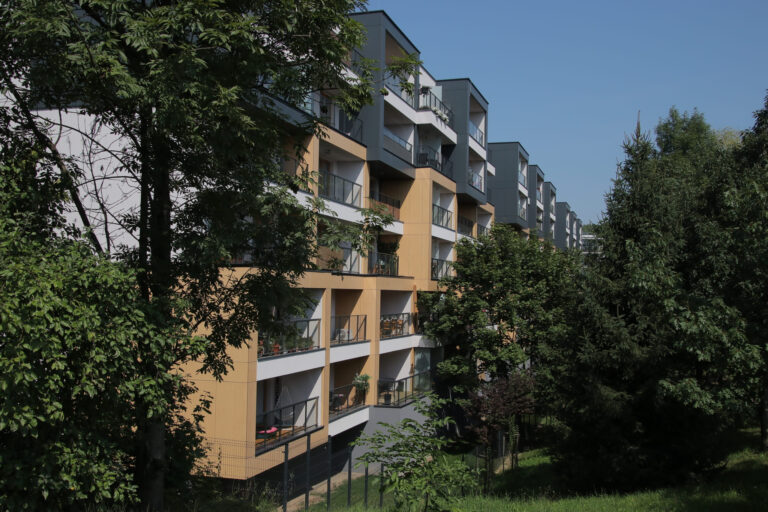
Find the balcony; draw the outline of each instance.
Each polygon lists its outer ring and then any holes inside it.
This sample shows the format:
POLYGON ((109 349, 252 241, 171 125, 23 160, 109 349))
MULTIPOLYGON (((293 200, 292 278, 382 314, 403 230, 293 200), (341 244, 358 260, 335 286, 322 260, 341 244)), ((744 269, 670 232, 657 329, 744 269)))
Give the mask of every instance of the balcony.
POLYGON ((413 148, 412 144, 394 133, 384 125, 383 130, 384 137, 383 142, 383 147, 392 153, 409 163, 413 163, 413 148))
POLYGON ((263 452, 285 443, 317 428, 318 424, 318 398, 315 397, 279 408, 257 414, 256 425, 256 454, 263 452))
POLYGON ((409 105, 413 108, 415 108, 415 102, 413 97, 402 88, 400 81, 398 78, 391 76, 385 76, 384 83, 393 93, 399 97, 409 105))
POLYGON ((353 411, 365 407, 365 393, 358 392, 358 390, 354 384, 334 388, 330 393, 329 402, 329 415, 331 419, 353 411))
POLYGON ((345 178, 333 174, 322 169, 319 173, 319 195, 324 198, 341 203, 356 207, 361 207, 362 186, 345 178))
POLYGON ((518 180, 519 184, 524 185, 522 186, 527 186, 527 182, 526 175, 523 171, 519 171, 518 174, 518 180))
POLYGON ((380 339, 393 338, 393 337, 406 336, 412 334, 411 326, 416 317, 410 313, 401 313, 397 314, 393 314, 381 315, 380 320, 380 339))
POLYGON ((482 146, 484 147, 485 144, 484 139, 484 132, 473 122, 470 119, 468 122, 468 132, 470 136, 482 146))
POLYGON ((440 226, 449 229, 453 229, 452 212, 438 205, 433 204, 432 215, 432 224, 440 226))
POLYGON ((489 227, 483 226, 478 224, 477 228, 477 232, 478 236, 489 236, 491 231, 489 227))
POLYGON ((527 203, 521 200, 520 207, 519 205, 518 211, 519 217, 523 219, 527 219, 527 203))
POLYGON ((443 169, 443 158, 441 152, 427 145, 420 145, 418 149, 416 163, 417 167, 430 167, 444 174, 443 169))
POLYGON ((457 220, 458 229, 458 233, 467 236, 473 236, 474 221, 461 215, 458 215, 457 220))
POLYGON ((362 74, 362 66, 363 56, 356 49, 352 49, 347 57, 344 61, 344 64, 356 74, 359 76, 362 74))
POLYGON ((435 94, 428 90, 423 89, 419 96, 419 110, 430 110, 433 112, 450 127, 453 128, 454 116, 452 110, 435 95, 435 94))
POLYGON ((451 262, 447 260, 444 260, 436 258, 432 258, 431 263, 431 276, 432 280, 439 280, 450 275, 451 271, 451 262))
POLYGON ((341 316, 331 316, 331 345, 338 345, 358 342, 367 340, 366 334, 367 326, 367 315, 341 315, 341 316))
POLYGON ((358 118, 352 118, 329 98, 323 95, 320 100, 313 96, 308 96, 302 107, 303 110, 317 119, 326 125, 355 140, 362 143, 363 131, 363 127, 362 120, 358 118))
POLYGON ((432 379, 431 372, 427 371, 408 376, 402 379, 393 380, 385 379, 380 379, 378 383, 378 392, 377 405, 389 407, 401 407, 406 405, 432 389, 432 379))
POLYGON ((287 332, 276 335, 267 334, 263 336, 260 333, 258 341, 258 357, 263 358, 312 350, 320 348, 320 331, 321 319, 303 319, 291 322, 286 327, 287 332))
POLYGON ((398 257, 395 255, 371 251, 368 255, 368 270, 369 274, 392 276, 398 276, 398 257))
POLYGON ((370 208, 381 208, 385 211, 393 216, 395 220, 400 220, 400 215, 401 201, 390 197, 384 194, 379 193, 377 197, 369 197, 370 208))
POLYGON ((542 191, 539 189, 537 189, 536 192, 536 201, 540 203, 542 203, 542 191))
POLYGON ((484 181, 482 172, 478 173, 468 168, 468 183, 474 188, 481 192, 484 192, 484 181))

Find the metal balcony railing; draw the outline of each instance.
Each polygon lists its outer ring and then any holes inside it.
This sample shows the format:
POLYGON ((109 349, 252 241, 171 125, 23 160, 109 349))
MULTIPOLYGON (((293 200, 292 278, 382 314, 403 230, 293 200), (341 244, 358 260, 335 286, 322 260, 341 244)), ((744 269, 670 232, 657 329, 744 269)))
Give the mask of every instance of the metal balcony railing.
POLYGON ((400 220, 400 213, 401 201, 390 197, 384 194, 379 193, 377 197, 370 197, 369 199, 371 208, 379 206, 392 215, 396 220, 400 220))
POLYGON ((438 205, 433 204, 432 215, 432 223, 439 226, 444 227, 448 229, 453 229, 452 212, 438 205))
POLYGON ((432 258, 431 263, 431 278, 434 280, 439 280, 450 275, 451 269, 451 262, 447 260, 444 260, 436 258, 432 258))
POLYGON ((490 234, 490 228, 485 226, 480 225, 478 224, 477 228, 477 232, 478 236, 489 236, 490 234))
POLYGON ((352 181, 324 170, 319 171, 319 195, 324 198, 352 206, 361 207, 362 186, 352 181))
POLYGON ((359 142, 362 142, 363 132, 363 124, 361 119, 357 117, 352 117, 339 107, 332 99, 325 96, 317 97, 311 94, 306 98, 304 104, 300 106, 303 110, 328 126, 359 142))
POLYGON ((409 163, 413 163, 413 148, 412 144, 394 133, 388 127, 384 126, 383 131, 384 136, 383 143, 383 147, 397 156, 409 163))
POLYGON ((458 231, 460 234, 468 236, 473 236, 474 221, 461 215, 458 215, 457 219, 458 231))
POLYGON ((486 145, 485 144, 484 139, 484 133, 472 120, 468 120, 468 131, 470 136, 475 140, 482 146, 486 145))
POLYGON ((454 116, 453 111, 440 99, 432 92, 428 90, 423 90, 419 95, 419 104, 418 108, 421 110, 431 110, 450 127, 453 128, 454 116))
POLYGON ((391 76, 385 76, 384 80, 384 84, 393 92, 410 106, 416 109, 416 105, 414 97, 412 96, 402 88, 400 81, 398 78, 391 76))
POLYGON ((416 165, 420 167, 431 167, 442 173, 443 163, 443 158, 441 152, 427 145, 420 145, 417 152, 416 165))
POLYGON ((268 357, 311 350, 319 348, 320 344, 320 331, 321 319, 303 319, 290 322, 286 327, 286 331, 276 335, 266 334, 259 334, 258 345, 258 354, 260 358, 268 357))
POLYGON ((397 314, 393 314, 381 315, 380 320, 380 339, 392 338, 393 337, 404 336, 412 334, 412 323, 416 316, 409 313, 401 313, 397 314))
POLYGON ((394 276, 398 276, 398 257, 395 255, 371 251, 368 255, 368 272, 372 274, 394 276))
POLYGON ((400 379, 380 379, 378 382, 378 394, 377 403, 379 406, 400 407, 406 405, 432 389, 432 376, 430 371, 422 372, 400 379))
POLYGON ((527 186, 526 179, 526 175, 524 172, 520 171, 518 173, 518 182, 523 185, 526 186, 527 186))
POLYGON ((527 202, 523 202, 522 198, 521 197, 521 202, 519 206, 518 213, 521 219, 527 219, 527 202))
POLYGON ((301 435, 318 427, 318 398, 314 397, 306 400, 257 414, 256 423, 256 453, 263 452, 285 443, 301 435))
POLYGON ((331 316, 331 345, 337 345, 357 342, 366 340, 367 322, 367 315, 341 315, 341 316, 331 316))
POLYGON ((468 169, 468 183, 473 187, 478 190, 482 192, 484 191, 484 181, 482 172, 479 173, 472 170, 473 169, 468 169))
POLYGON ((333 418, 348 412, 365 407, 365 393, 361 393, 353 383, 335 388, 330 392, 329 401, 329 409, 330 417, 333 418))
POLYGON ((539 189, 537 189, 536 192, 536 199, 540 204, 542 201, 542 191, 539 189))

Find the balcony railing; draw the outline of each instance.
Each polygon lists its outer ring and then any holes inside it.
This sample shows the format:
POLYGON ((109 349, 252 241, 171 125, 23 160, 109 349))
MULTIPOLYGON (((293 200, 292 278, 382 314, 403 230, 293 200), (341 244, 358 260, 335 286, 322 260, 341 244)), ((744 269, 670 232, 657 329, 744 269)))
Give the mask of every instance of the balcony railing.
POLYGON ((258 353, 259 357, 268 357, 311 350, 319 348, 320 344, 320 331, 321 319, 304 319, 291 322, 286 327, 287 331, 276 335, 267 334, 263 335, 259 334, 258 347, 258 353))
POLYGON ((519 171, 518 174, 518 182, 523 185, 526 186, 527 186, 526 179, 526 174, 521 171, 519 171))
POLYGON ((319 269, 328 270, 346 273, 360 274, 360 254, 351 248, 331 249, 325 246, 321 246, 318 250, 318 257, 317 264, 319 269))
POLYGON ((257 413, 256 424, 256 453, 263 452, 287 442, 301 435, 318 427, 318 397, 309 399, 265 412, 257 413))
POLYGON ((344 315, 340 316, 331 316, 331 345, 335 345, 353 343, 366 340, 367 320, 367 315, 344 315))
POLYGON ((365 407, 365 393, 359 393, 354 383, 348 385, 335 388, 330 392, 329 403, 329 412, 331 418, 365 407))
POLYGON ((474 222, 470 219, 460 215, 458 215, 457 219, 458 231, 460 234, 468 236, 473 236, 474 222))
POLYGON ((477 232, 478 236, 489 236, 490 234, 490 228, 485 226, 483 226, 478 224, 477 228, 477 232))
POLYGON ((442 173, 443 161, 442 154, 437 150, 427 145, 420 145, 417 154, 416 165, 420 167, 431 167, 442 173))
POLYGON ((431 263, 431 278, 434 280, 439 280, 450 275, 451 269, 451 262, 447 260, 444 260, 436 258, 432 258, 431 263))
POLYGON ((468 125, 468 131, 470 136, 475 140, 482 146, 486 145, 485 144, 484 139, 484 133, 473 121, 469 120, 468 125))
POLYGON ((415 104, 414 97, 409 94, 402 88, 401 84, 400 79, 392 76, 386 76, 384 79, 384 83, 388 88, 409 105, 413 108, 415 108, 415 104))
POLYGON ((381 315, 380 320, 380 339, 382 339, 408 335, 412 334, 411 326, 416 316, 409 313, 401 313, 399 314, 393 314, 381 315))
POLYGON ((454 116, 453 111, 432 92, 428 90, 423 90, 419 96, 419 104, 418 108, 421 110, 431 110, 446 123, 449 127, 453 128, 454 116))
POLYGON ((433 204, 432 215, 432 223, 439 226, 444 227, 448 229, 453 229, 452 212, 438 205, 433 204))
POLYGON ((395 255, 371 251, 368 255, 368 272, 372 274, 394 276, 398 276, 398 257, 395 255))
POLYGON ((468 183, 473 187, 478 190, 482 192, 484 191, 484 181, 482 172, 478 173, 470 169, 468 171, 468 183))
POLYGON ((322 169, 319 173, 319 195, 324 198, 352 206, 361 207, 362 186, 348 179, 333 174, 322 169))
POLYGON ((383 147, 402 159, 410 163, 413 163, 413 148, 412 144, 394 133, 388 127, 384 126, 383 131, 384 136, 383 143, 383 147))
POLYGON ((309 95, 302 106, 304 111, 313 116, 328 126, 359 142, 362 142, 363 130, 362 120, 356 117, 351 117, 329 98, 324 96, 320 100, 313 95, 309 95))
POLYGON ((400 220, 400 213, 401 201, 390 197, 384 194, 379 193, 377 197, 370 197, 369 199, 371 208, 380 207, 393 216, 396 220, 400 220))
POLYGON ((519 206, 518 211, 519 216, 523 219, 527 219, 527 202, 523 202, 522 198, 521 197, 521 202, 519 206))
POLYGON ((536 198, 537 202, 542 203, 542 191, 539 189, 537 189, 536 192, 536 198))
POLYGON ((378 383, 378 395, 377 404, 380 406, 401 407, 411 402, 432 389, 432 376, 430 371, 422 372, 397 380, 380 379, 378 383))

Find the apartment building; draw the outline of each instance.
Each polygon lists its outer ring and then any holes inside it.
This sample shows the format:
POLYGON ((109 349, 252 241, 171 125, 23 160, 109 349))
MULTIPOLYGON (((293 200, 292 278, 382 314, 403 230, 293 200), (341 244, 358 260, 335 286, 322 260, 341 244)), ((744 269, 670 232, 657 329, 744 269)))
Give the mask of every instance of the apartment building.
POLYGON ((496 222, 508 224, 526 234, 530 232, 530 215, 536 216, 530 212, 531 207, 530 203, 529 176, 533 172, 529 167, 529 154, 519 142, 498 142, 489 144, 489 160, 495 168, 495 176, 489 177, 489 185, 491 189, 496 213, 496 222))
POLYGON ((529 217, 529 224, 530 234, 535 235, 540 239, 546 238, 546 232, 544 228, 545 207, 544 202, 544 173, 539 166, 534 164, 529 167, 528 178, 529 206, 528 205, 529 217))
POLYGON ((544 233, 544 237, 554 243, 555 237, 555 229, 557 220, 556 213, 556 201, 557 191, 555 185, 551 182, 547 181, 543 183, 544 215, 543 228, 544 233))
MULTIPOLYGON (((423 65, 409 80, 415 85, 411 95, 379 70, 376 78, 386 90, 356 116, 349 116, 336 106, 332 94, 312 93, 303 106, 280 105, 287 122, 301 123, 311 116, 323 122, 325 135, 301 141, 306 150, 301 162, 286 158, 285 172, 296 172, 301 165, 317 172, 318 184, 296 194, 301 200, 320 195, 339 220, 361 224, 361 207, 383 206, 396 220, 379 234, 372 250, 363 256, 348 248, 321 251, 317 270, 307 272, 299 284, 314 300, 302 317, 285 319, 296 327, 299 336, 281 337, 255 332, 249 346, 230 351, 234 366, 222 382, 191 372, 200 392, 212 397, 211 413, 203 422, 209 461, 218 476, 244 480, 284 463, 282 447, 288 445, 291 458, 333 439, 351 438, 361 431, 376 429, 379 421, 394 421, 414 413, 408 404, 431 385, 431 373, 441 351, 418 331, 417 292, 437 290, 437 281, 451 271, 456 241, 488 232, 494 220, 494 208, 487 202, 487 180, 496 170, 488 160, 487 128, 488 102, 469 79, 436 80, 423 65), (343 261, 342 269, 331 269, 325 264, 335 258, 343 261)), ((367 43, 358 54, 385 64, 400 55, 418 53, 417 49, 384 12, 352 14, 368 31, 367 43)), ((248 261, 244 261, 238 272, 248 272, 248 261)), ((355 53, 349 64, 354 73, 355 53)))
POLYGON ((557 219, 555 227, 555 246, 563 250, 571 248, 571 231, 574 216, 571 211, 570 205, 566 202, 556 202, 556 217, 557 219))

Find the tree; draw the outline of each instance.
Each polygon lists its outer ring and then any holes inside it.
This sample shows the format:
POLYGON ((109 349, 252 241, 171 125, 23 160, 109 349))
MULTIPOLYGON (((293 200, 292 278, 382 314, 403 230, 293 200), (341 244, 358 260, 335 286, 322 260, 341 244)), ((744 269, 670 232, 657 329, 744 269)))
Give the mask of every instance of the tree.
POLYGON ((9 130, 6 123, 0 130, 0 348, 0 444, 3 448, 0 454, 0 508, 7 510, 80 509, 88 505, 131 505, 137 498, 132 468, 137 420, 133 404, 140 399, 153 403, 152 414, 169 413, 165 422, 170 436, 186 437, 185 454, 174 462, 186 473, 200 448, 193 423, 178 418, 179 407, 192 390, 179 375, 157 371, 171 362, 174 345, 184 342, 192 350, 203 351, 201 342, 174 331, 156 331, 138 298, 135 275, 123 265, 94 254, 87 242, 59 234, 65 226, 60 217, 64 194, 45 149, 9 130), (152 357, 144 362, 135 358, 137 351, 152 357))
POLYGON ((571 291, 574 299, 568 335, 548 339, 543 365, 550 367, 552 378, 546 386, 556 414, 567 429, 555 452, 559 465, 575 486, 626 488, 683 480, 692 472, 710 469, 723 460, 722 438, 744 412, 753 373, 759 361, 757 352, 747 343, 742 315, 724 299, 732 267, 728 234, 718 227, 706 198, 707 182, 720 174, 727 161, 701 113, 682 114, 673 109, 657 128, 656 146, 639 128, 625 144, 626 159, 619 167, 613 188, 606 198, 606 215, 596 229, 603 249, 571 291))
MULTIPOLYGON (((343 72, 350 50, 362 43, 362 27, 345 15, 364 4, 357 0, 280 2, 232 1, 199 2, 195 0, 139 2, 92 0, 78 2, 12 0, 0 6, 0 83, 20 125, 45 149, 94 248, 120 258, 135 269, 146 317, 158 332, 185 331, 187 341, 202 326, 207 329, 203 369, 219 377, 228 369, 227 347, 245 344, 253 331, 286 329, 274 316, 275 307, 289 313, 302 310, 306 299, 292 287, 316 254, 318 245, 345 237, 364 250, 373 230, 388 219, 369 211, 364 232, 353 237, 332 221, 318 238, 318 216, 324 211, 321 200, 302 206, 290 192, 306 187, 311 177, 283 173, 279 162, 292 156, 301 161, 304 139, 322 131, 314 118, 298 127, 284 121, 280 105, 301 105, 310 91, 329 90, 348 111, 360 109, 371 97, 370 65, 364 64, 359 79, 351 79, 343 72), (69 135, 85 146, 78 155, 67 155, 55 142, 69 135), (228 268, 236 256, 253 251, 252 269, 243 273, 228 268), (33 107, 45 104, 49 114, 40 117, 33 107), (117 201, 103 190, 119 194, 117 201), (102 218, 93 224, 94 211, 102 218)), ((166 417, 147 397, 139 396, 136 403, 140 441, 135 459, 136 479, 144 506, 161 510, 166 468, 166 417)), ((197 356, 196 346, 182 341, 173 345, 159 368, 138 344, 136 356, 157 378, 197 356)), ((415 61, 406 57, 394 67, 393 74, 406 73, 415 61)))
POLYGON ((355 445, 363 447, 366 451, 359 458, 358 465, 380 464, 386 490, 394 492, 397 510, 444 511, 465 492, 470 492, 477 487, 476 477, 464 463, 455 459, 449 459, 443 451, 449 441, 440 432, 453 422, 448 416, 440 417, 439 410, 445 403, 431 393, 417 400, 414 406, 417 413, 423 416, 423 422, 407 417, 397 424, 380 423, 382 428, 369 435, 363 435, 355 441, 355 445))
POLYGON ((524 239, 510 227, 496 224, 489 235, 474 242, 464 239, 456 245, 457 258, 453 265, 454 274, 441 281, 442 292, 419 295, 419 312, 425 320, 425 333, 444 347, 445 359, 438 367, 440 375, 451 383, 452 391, 462 396, 481 387, 481 375, 492 381, 507 377, 528 360, 535 362, 538 344, 562 327, 563 304, 559 295, 564 283, 572 277, 575 268, 572 264, 573 255, 555 251, 551 244, 534 239, 524 239))

